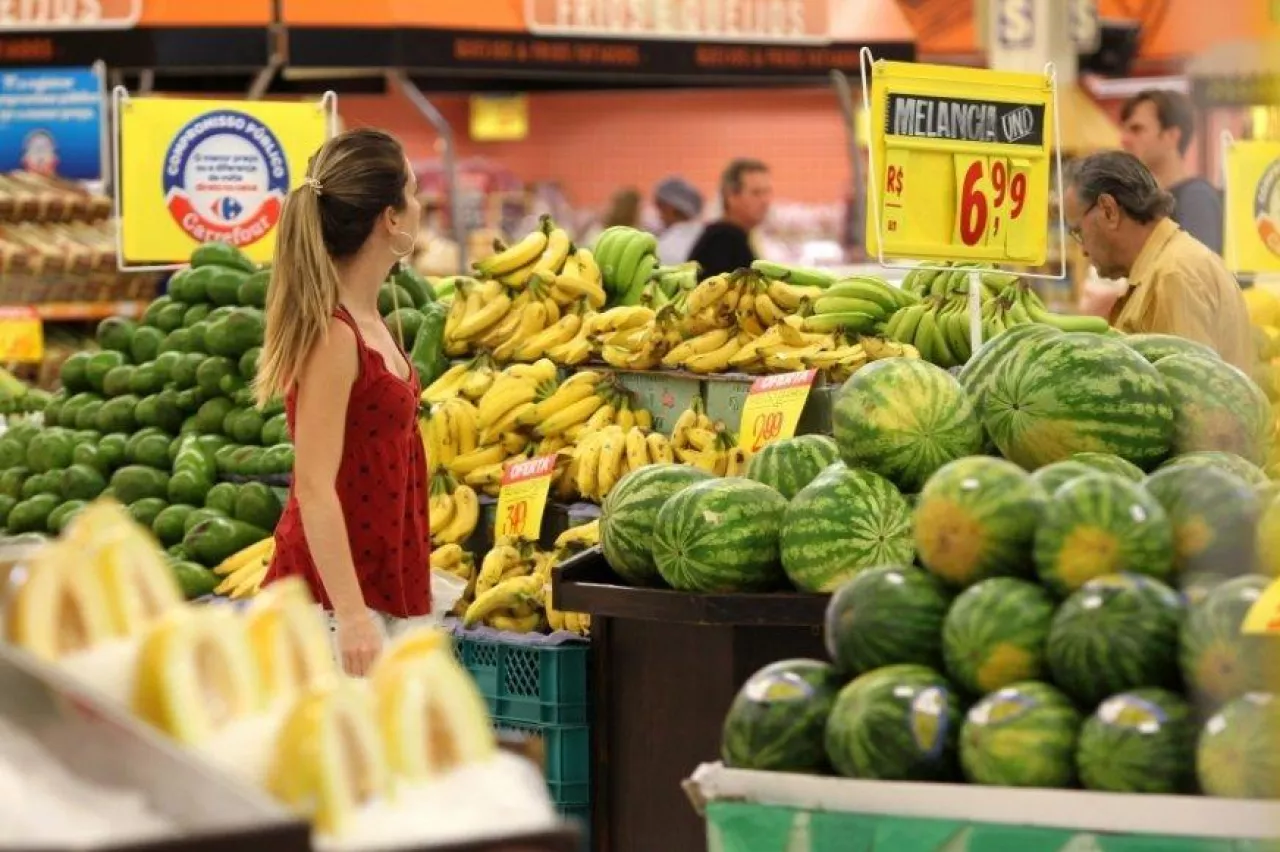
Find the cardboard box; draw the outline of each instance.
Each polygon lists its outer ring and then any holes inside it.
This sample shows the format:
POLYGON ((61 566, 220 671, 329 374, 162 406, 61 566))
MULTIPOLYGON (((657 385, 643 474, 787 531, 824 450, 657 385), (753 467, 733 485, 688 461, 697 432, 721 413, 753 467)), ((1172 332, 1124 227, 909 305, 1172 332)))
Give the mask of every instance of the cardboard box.
MULTIPOLYGON (((753 382, 758 377, 742 374, 717 374, 706 377, 705 386, 705 403, 708 416, 714 421, 722 421, 728 429, 736 433, 740 431, 743 404, 753 382)), ((828 384, 819 376, 812 387, 795 434, 832 434, 832 405, 838 386, 828 384)))

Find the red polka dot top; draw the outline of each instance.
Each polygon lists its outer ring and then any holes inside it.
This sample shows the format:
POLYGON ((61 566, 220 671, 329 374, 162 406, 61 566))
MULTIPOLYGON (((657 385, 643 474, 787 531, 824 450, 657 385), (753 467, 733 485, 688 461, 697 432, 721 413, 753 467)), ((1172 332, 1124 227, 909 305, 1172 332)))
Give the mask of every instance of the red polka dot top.
MULTIPOLYGON (((430 613, 429 544, 426 459, 416 420, 421 386, 414 370, 407 382, 389 370, 381 354, 367 345, 350 313, 342 307, 334 314, 351 328, 357 339, 359 372, 348 399, 342 456, 336 486, 347 529, 354 564, 367 607, 401 619, 430 613)), ((328 611, 332 608, 305 537, 297 494, 292 490, 275 532, 276 551, 264 583, 290 575, 304 578, 317 601, 328 611)), ((296 386, 286 396, 286 412, 290 435, 296 428, 296 386)))

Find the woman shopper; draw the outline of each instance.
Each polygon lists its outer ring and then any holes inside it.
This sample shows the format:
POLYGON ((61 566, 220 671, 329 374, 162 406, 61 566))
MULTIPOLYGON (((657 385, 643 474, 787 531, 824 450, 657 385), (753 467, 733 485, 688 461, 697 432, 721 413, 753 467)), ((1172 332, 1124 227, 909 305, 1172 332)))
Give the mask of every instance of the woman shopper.
POLYGON ((416 422, 420 385, 404 351, 399 347, 377 311, 377 292, 395 263, 412 252, 420 218, 415 179, 399 142, 379 130, 353 130, 327 141, 311 159, 303 182, 286 200, 280 221, 266 309, 266 332, 256 390, 259 402, 283 394, 296 455, 291 492, 275 534, 276 552, 265 582, 300 575, 327 613, 344 670, 354 676, 364 675, 378 655, 386 634, 430 612, 426 461, 416 422))

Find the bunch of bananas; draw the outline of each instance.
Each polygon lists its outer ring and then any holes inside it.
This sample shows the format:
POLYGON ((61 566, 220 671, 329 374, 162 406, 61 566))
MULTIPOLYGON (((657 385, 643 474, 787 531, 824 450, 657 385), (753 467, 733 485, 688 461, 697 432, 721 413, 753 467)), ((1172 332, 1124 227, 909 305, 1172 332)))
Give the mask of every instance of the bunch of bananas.
POLYGON ((479 518, 479 498, 473 487, 466 483, 459 483, 448 470, 441 469, 432 474, 429 495, 429 519, 432 541, 435 546, 456 545, 469 539, 475 531, 479 518))
POLYGON ((490 357, 484 352, 467 361, 462 361, 451 366, 421 393, 421 402, 429 404, 436 404, 459 397, 475 402, 479 401, 492 385, 499 370, 490 357))
POLYGON ((275 553, 275 538, 268 537, 239 551, 226 559, 213 569, 214 573, 223 578, 214 591, 215 594, 228 596, 232 599, 239 599, 255 595, 260 588, 275 553))
POLYGON ((835 282, 812 302, 812 313, 803 320, 806 331, 829 332, 839 330, 861 334, 872 334, 895 312, 920 302, 920 297, 905 290, 893 287, 882 280, 868 276, 858 276, 835 282))
POLYGON ((799 287, 813 287, 823 289, 829 287, 837 281, 836 277, 827 271, 778 263, 763 259, 757 259, 752 264, 752 269, 756 270, 769 279, 782 281, 799 287))
POLYGON ((676 461, 699 468, 717 476, 740 476, 744 474, 751 454, 738 446, 737 436, 727 430, 722 422, 712 421, 706 413, 701 399, 695 397, 691 404, 678 417, 674 423, 670 440, 671 449, 676 461))
POLYGON ((959 264, 950 270, 912 270, 904 280, 903 289, 919 294, 922 300, 895 313, 884 326, 885 334, 892 339, 913 346, 923 358, 946 369, 964 364, 972 354, 969 299, 972 273, 976 271, 981 288, 980 292, 983 339, 989 338, 1015 324, 1044 323, 1068 331, 1105 332, 1108 326, 1105 320, 1097 317, 1060 315, 1049 312, 1035 292, 1015 276, 977 264, 959 264))
POLYGON ((614 304, 635 305, 639 303, 644 288, 660 265, 656 254, 657 240, 653 235, 645 231, 623 226, 614 226, 603 230, 595 244, 595 257, 602 274, 604 287, 614 304))
POLYGON ((570 460, 563 477, 565 491, 571 484, 572 492, 582 498, 600 503, 626 473, 652 463, 671 463, 674 459, 673 449, 667 436, 635 425, 626 428, 615 422, 600 429, 585 431, 570 453, 570 460))
POLYGON ((465 610, 466 606, 473 600, 477 573, 473 554, 457 543, 447 543, 433 548, 428 562, 433 570, 439 570, 457 577, 466 583, 466 587, 458 602, 451 611, 451 614, 460 616, 465 610))

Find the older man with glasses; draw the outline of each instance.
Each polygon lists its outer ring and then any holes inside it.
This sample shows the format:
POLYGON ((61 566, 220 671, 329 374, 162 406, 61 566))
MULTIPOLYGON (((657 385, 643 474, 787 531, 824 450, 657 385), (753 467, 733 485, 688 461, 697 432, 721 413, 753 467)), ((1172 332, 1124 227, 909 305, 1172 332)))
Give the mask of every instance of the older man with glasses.
POLYGON ((1171 217, 1173 198, 1160 188, 1150 171, 1132 154, 1107 151, 1078 160, 1068 177, 1064 205, 1068 231, 1104 278, 1128 280, 1128 288, 1110 310, 1109 320, 1114 327, 1128 333, 1166 333, 1201 342, 1215 349, 1223 359, 1247 371, 1253 369, 1254 347, 1246 306, 1237 283, 1218 255, 1178 226, 1171 217))

